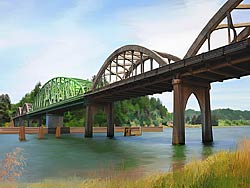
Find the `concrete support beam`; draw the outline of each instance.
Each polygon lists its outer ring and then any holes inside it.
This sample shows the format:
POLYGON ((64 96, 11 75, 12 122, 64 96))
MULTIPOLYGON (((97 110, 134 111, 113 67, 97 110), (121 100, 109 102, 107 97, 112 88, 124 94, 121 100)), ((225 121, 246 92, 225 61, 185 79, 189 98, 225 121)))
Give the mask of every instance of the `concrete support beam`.
POLYGON ((178 144, 185 144, 185 125, 184 116, 185 110, 183 98, 182 85, 182 81, 179 79, 174 79, 172 83, 173 84, 174 98, 174 111, 173 124, 172 143, 173 145, 178 144))
POLYGON ((22 118, 20 118, 19 121, 19 126, 24 126, 25 124, 25 120, 22 118))
POLYGON ((21 141, 25 141, 26 140, 25 131, 25 126, 20 126, 19 129, 19 140, 21 141))
POLYGON ((46 127, 51 128, 57 128, 55 127, 59 126, 63 127, 63 115, 53 114, 46 114, 46 127))
POLYGON ((27 127, 32 127, 33 125, 33 121, 35 120, 27 118, 27 127))
POLYGON ((111 137, 110 138, 114 137, 114 107, 113 103, 109 103, 105 105, 104 110, 106 115, 107 123, 107 137, 111 137))
POLYGON ((60 138, 61 134, 61 128, 62 127, 58 126, 56 128, 56 138, 60 138))
POLYGON ((44 139, 44 131, 42 126, 39 126, 38 129, 38 139, 44 139))
POLYGON ((38 120, 38 127, 41 127, 42 125, 42 116, 40 116, 38 120))
POLYGON ((20 120, 21 119, 17 118, 15 119, 14 120, 14 127, 16 127, 20 126, 20 120))
POLYGON ((86 118, 85 133, 85 137, 92 137, 93 135, 93 131, 94 115, 94 107, 90 105, 89 104, 86 108, 86 118))
POLYGON ((202 123, 202 142, 205 143, 213 142, 212 126, 211 121, 211 115, 210 98, 210 88, 204 88, 203 91, 204 104, 202 106, 202 118, 203 116, 202 123))

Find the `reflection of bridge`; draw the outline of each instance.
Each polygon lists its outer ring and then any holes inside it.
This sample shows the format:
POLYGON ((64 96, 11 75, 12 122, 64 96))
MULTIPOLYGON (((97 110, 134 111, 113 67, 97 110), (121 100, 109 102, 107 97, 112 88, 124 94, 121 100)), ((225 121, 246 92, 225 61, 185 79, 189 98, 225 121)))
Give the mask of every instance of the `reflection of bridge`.
POLYGON ((210 83, 235 78, 239 78, 250 74, 250 22, 244 23, 233 23, 234 12, 250 9, 250 5, 244 4, 240 4, 243 0, 229 0, 223 6, 215 15, 203 29, 194 42, 183 59, 177 57, 169 54, 150 50, 141 46, 134 45, 130 45, 119 48, 108 57, 95 78, 93 83, 79 79, 63 78, 55 78, 46 83, 41 89, 34 102, 33 106, 26 104, 23 108, 19 108, 17 115, 14 119, 16 124, 20 123, 22 119, 41 119, 42 115, 46 115, 46 122, 50 126, 62 125, 63 118, 62 113, 70 109, 86 107, 86 114, 85 137, 91 137, 93 133, 93 116, 96 111, 96 107, 103 106, 107 117, 107 137, 114 137, 113 108, 113 102, 126 99, 168 91, 174 91, 174 122, 172 144, 185 144, 184 112, 189 96, 193 93, 196 97, 199 103, 203 117, 202 124, 202 140, 204 143, 213 141, 211 122, 210 99, 210 83), (228 44, 219 48, 212 50, 212 37, 215 31, 223 29, 226 29, 228 44), (208 47, 208 52, 197 55, 200 50, 203 49, 206 43, 208 47))

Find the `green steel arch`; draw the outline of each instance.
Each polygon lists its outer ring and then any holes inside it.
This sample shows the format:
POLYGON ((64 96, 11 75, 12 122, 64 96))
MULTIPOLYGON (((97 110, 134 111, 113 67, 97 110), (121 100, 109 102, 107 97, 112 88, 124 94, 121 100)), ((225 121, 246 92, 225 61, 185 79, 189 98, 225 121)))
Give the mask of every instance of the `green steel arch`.
POLYGON ((92 86, 92 82, 85 80, 74 78, 61 77, 57 77, 50 80, 46 83, 43 86, 40 90, 38 94, 37 94, 33 103, 33 107, 32 111, 35 111, 49 106, 75 97, 80 96, 84 94, 90 90, 92 86))

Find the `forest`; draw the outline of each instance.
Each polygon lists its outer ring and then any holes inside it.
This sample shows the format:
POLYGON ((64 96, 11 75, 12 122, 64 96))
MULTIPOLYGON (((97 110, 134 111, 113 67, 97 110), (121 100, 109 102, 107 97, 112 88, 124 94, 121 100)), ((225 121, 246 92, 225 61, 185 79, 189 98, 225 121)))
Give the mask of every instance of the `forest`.
MULTIPOLYGON (((120 101, 114 103, 114 107, 115 115, 114 122, 116 126, 146 126, 171 125, 173 121, 173 114, 169 112, 167 108, 163 105, 160 100, 153 97, 145 96, 128 100, 120 101)), ((227 109, 217 109, 212 111, 211 117, 213 126, 229 126, 250 125, 250 111, 246 111, 227 109)), ((0 95, 0 126, 5 126, 9 124, 14 116, 16 111, 17 107, 21 106, 25 103, 32 103, 36 95, 39 91, 41 86, 40 82, 35 85, 33 90, 25 95, 19 102, 15 104, 11 104, 11 100, 8 94, 4 94, 0 95)), ((64 117, 64 126, 83 126, 85 123, 85 108, 81 109, 65 112, 64 117)), ((201 124, 202 119, 200 111, 196 111, 191 109, 187 109, 185 113, 185 121, 187 124, 194 125, 201 124)), ((99 109, 94 118, 94 126, 106 126, 106 120, 105 115, 103 109, 99 109)))

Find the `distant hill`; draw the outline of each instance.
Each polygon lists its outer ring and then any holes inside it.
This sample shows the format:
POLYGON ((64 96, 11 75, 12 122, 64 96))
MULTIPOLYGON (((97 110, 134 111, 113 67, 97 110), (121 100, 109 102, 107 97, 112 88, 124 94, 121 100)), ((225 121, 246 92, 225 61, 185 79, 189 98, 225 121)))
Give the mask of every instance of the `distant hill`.
MULTIPOLYGON (((250 120, 250 111, 233 110, 228 108, 226 109, 218 109, 212 110, 212 116, 216 116, 217 119, 226 120, 250 120)), ((189 109, 185 111, 185 118, 189 117, 191 120, 193 116, 198 116, 200 115, 200 111, 196 111, 192 109, 189 109)))
MULTIPOLYGON (((249 125, 250 119, 250 111, 233 110, 228 108, 226 109, 220 109, 212 110, 211 118, 212 120, 212 124, 215 125, 249 125)), ((186 123, 195 124, 200 124, 201 122, 201 115, 200 111, 196 111, 192 109, 189 109, 185 111, 185 119, 186 123)))
POLYGON ((250 111, 233 110, 228 108, 226 109, 217 109, 212 111, 212 114, 218 118, 218 119, 227 120, 225 119, 230 120, 250 120, 250 111))

